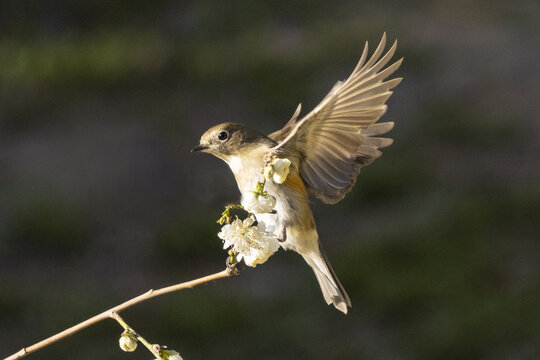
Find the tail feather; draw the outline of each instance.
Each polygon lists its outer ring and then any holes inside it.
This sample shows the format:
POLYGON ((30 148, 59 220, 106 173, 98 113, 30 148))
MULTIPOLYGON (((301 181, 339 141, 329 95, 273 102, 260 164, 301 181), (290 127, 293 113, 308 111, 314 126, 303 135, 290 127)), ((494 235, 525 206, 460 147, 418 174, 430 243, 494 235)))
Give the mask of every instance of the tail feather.
POLYGON ((351 303, 350 299, 331 266, 326 255, 321 247, 319 247, 319 252, 303 256, 307 263, 312 267, 321 289, 322 293, 327 304, 332 304, 339 310, 347 315, 348 307, 351 307, 351 303))

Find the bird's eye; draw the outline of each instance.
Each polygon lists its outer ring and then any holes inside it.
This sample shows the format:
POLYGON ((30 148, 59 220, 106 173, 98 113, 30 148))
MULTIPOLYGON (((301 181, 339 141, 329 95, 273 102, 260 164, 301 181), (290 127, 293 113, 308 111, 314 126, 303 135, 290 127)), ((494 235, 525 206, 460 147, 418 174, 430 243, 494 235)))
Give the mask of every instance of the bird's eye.
POLYGON ((223 131, 218 134, 218 139, 221 141, 227 140, 229 136, 229 135, 227 131, 223 131))

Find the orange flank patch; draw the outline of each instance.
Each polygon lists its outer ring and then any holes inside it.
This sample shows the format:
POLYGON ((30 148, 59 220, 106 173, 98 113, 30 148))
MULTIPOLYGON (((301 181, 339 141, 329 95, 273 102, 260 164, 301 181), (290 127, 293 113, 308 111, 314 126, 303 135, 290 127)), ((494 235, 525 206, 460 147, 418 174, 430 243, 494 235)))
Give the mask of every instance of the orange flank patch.
POLYGON ((284 183, 282 184, 290 188, 296 193, 300 194, 304 194, 306 193, 306 189, 304 184, 302 180, 298 174, 295 174, 289 173, 284 183))

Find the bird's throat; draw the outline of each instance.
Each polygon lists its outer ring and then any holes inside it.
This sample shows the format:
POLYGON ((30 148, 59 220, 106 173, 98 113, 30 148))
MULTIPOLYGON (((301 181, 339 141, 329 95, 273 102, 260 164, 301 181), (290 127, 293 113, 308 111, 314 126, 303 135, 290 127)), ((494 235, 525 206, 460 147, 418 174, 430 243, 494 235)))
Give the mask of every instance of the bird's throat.
POLYGON ((225 161, 226 161, 234 175, 241 193, 252 190, 256 187, 257 182, 262 180, 263 160, 263 153, 258 154, 250 153, 249 154, 229 156, 225 161))

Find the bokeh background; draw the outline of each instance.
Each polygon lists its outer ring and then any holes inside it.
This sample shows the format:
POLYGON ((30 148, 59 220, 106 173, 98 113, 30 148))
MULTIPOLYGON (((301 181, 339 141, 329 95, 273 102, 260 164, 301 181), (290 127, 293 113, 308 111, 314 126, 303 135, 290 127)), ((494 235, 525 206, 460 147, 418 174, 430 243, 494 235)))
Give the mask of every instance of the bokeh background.
MULTIPOLYGON (((389 102, 385 121, 395 121, 394 143, 378 161, 363 170, 354 190, 335 207, 313 202, 321 239, 354 305, 347 317, 325 305, 312 272, 296 254, 280 251, 265 264, 235 277, 149 301, 123 313, 126 320, 151 341, 168 345, 190 359, 540 359, 540 54, 540 2, 533 0, 505 1, 286 1, 264 2, 232 1, 57 1, 1 0, 0 13, 0 355, 7 355, 145 291, 222 270, 226 256, 216 235, 222 206, 239 198, 232 174, 224 163, 207 155, 188 153, 206 128, 223 121, 238 121, 267 132, 281 128, 301 101, 308 112, 336 82, 351 73, 366 39, 374 46, 385 30, 390 40, 399 39, 398 57, 406 57, 398 75, 405 78, 389 102)), ((132 354, 122 353, 116 343, 122 329, 113 321, 106 321, 34 354, 28 359, 150 359, 144 349, 132 354)))

